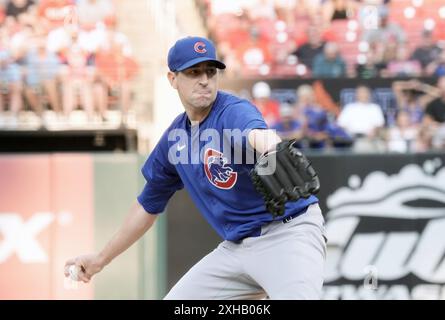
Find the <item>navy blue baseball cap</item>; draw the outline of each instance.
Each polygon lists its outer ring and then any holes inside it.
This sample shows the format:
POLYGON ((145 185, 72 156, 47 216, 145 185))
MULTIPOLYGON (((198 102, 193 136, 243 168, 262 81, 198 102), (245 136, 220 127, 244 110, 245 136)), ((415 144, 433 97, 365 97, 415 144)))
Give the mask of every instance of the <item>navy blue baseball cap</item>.
POLYGON ((182 71, 199 63, 206 61, 210 61, 214 62, 217 68, 222 69, 226 68, 225 64, 216 59, 216 50, 214 44, 208 39, 201 37, 187 37, 177 41, 173 47, 169 50, 168 57, 168 66, 171 72, 182 71))

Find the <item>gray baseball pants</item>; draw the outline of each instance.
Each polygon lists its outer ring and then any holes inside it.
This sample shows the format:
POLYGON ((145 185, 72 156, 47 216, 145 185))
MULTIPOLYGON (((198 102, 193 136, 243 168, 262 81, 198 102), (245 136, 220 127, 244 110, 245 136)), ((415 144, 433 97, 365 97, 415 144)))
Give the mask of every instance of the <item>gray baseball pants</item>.
POLYGON ((322 292, 324 264, 326 257, 326 247, 324 223, 324 219, 318 204, 312 204, 304 214, 300 215, 285 223, 281 221, 272 222, 262 227, 261 236, 246 238, 239 243, 224 241, 214 250, 206 256, 190 269, 169 292, 164 299, 173 300, 196 300, 265 299, 320 299, 322 292))

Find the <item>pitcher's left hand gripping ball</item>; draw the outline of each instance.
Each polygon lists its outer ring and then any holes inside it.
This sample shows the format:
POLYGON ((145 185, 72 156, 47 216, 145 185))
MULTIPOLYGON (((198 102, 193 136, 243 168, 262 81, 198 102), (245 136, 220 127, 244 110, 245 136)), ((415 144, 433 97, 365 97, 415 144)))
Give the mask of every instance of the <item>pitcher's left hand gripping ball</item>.
POLYGON ((295 141, 290 141, 280 142, 276 147, 275 151, 266 152, 260 157, 251 173, 251 177, 256 190, 263 196, 267 209, 271 212, 274 217, 283 215, 285 210, 285 203, 288 201, 296 201, 301 198, 308 198, 310 195, 318 193, 320 186, 319 179, 316 172, 309 161, 295 145, 295 141))

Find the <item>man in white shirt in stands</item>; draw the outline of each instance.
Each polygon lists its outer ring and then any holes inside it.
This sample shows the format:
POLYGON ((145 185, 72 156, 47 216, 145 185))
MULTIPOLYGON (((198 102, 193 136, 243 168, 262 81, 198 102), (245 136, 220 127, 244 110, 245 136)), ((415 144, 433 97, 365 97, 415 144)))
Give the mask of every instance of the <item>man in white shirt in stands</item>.
POLYGON ((355 149, 358 151, 374 151, 378 148, 377 139, 381 129, 385 124, 385 120, 383 112, 380 106, 371 102, 371 96, 370 89, 365 86, 358 86, 356 90, 356 101, 348 104, 344 106, 338 118, 338 124, 348 132, 351 136, 355 138, 355 149))

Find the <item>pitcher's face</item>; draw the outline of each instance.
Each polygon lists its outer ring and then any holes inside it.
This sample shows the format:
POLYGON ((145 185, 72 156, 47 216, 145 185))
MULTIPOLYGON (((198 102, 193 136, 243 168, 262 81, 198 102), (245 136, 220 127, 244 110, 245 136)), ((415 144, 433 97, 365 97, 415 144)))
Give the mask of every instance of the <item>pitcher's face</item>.
POLYGON ((186 107, 199 108, 206 108, 212 105, 216 98, 217 92, 218 74, 216 66, 211 62, 203 62, 179 72, 174 73, 170 72, 169 77, 171 84, 177 91, 182 102, 186 107))

